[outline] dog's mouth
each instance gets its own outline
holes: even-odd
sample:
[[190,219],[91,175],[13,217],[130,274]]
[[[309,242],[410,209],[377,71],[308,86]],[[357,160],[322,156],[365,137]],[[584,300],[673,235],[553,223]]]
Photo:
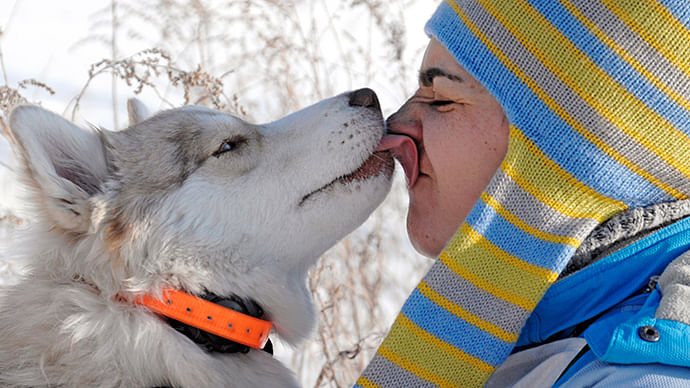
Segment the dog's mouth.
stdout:
[[302,198],[298,206],[302,206],[306,201],[316,194],[327,191],[338,185],[347,185],[355,182],[364,181],[376,176],[383,174],[387,174],[388,176],[392,176],[395,167],[393,157],[389,151],[375,151],[356,170],[349,174],[335,178],[330,182],[319,188],[309,193]]

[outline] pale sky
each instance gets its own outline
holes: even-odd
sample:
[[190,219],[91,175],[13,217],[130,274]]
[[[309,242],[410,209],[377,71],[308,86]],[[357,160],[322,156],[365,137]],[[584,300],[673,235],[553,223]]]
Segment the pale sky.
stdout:
[[[107,1],[3,0],[0,4],[0,23],[3,27],[4,33],[1,41],[8,82],[11,87],[16,87],[16,83],[24,79],[33,78],[47,82],[56,91],[56,95],[51,97],[41,90],[27,94],[31,98],[42,101],[44,106],[61,113],[70,99],[77,94],[86,80],[90,63],[98,58],[107,57],[107,51],[99,45],[92,44],[76,49],[71,47],[88,33],[90,15],[107,5]],[[106,93],[102,102],[105,109],[110,108],[109,95]],[[102,115],[96,107],[95,117]]]

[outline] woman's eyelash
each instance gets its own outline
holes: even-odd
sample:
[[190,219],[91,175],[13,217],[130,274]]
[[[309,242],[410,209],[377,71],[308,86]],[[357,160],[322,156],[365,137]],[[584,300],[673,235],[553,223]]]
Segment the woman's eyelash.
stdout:
[[441,106],[448,105],[454,103],[454,101],[448,100],[435,100],[431,102],[430,101],[429,105],[434,106]]

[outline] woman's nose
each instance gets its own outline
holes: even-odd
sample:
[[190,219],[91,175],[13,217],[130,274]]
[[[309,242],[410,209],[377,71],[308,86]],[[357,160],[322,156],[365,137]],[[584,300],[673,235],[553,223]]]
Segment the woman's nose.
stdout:
[[415,116],[408,113],[404,106],[399,110],[390,116],[386,121],[387,132],[392,133],[404,134],[414,139],[417,144],[422,143],[423,129],[421,120]]

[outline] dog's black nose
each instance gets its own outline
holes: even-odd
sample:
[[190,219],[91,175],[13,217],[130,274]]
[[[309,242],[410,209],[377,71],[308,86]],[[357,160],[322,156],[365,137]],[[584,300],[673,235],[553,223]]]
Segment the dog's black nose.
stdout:
[[377,97],[375,92],[368,88],[364,88],[351,92],[349,96],[349,106],[356,106],[376,109],[380,109],[380,105]]

